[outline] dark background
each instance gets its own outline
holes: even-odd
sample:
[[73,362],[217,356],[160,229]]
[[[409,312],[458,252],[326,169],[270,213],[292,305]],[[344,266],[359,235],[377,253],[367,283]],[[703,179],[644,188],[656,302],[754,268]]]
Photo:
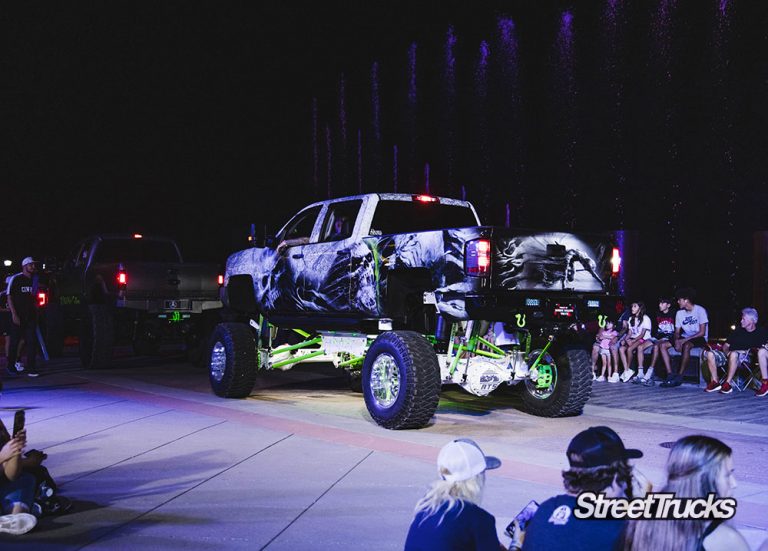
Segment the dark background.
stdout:
[[[62,256],[84,235],[105,231],[158,232],[179,238],[188,258],[223,261],[229,252],[244,247],[251,222],[274,231],[295,211],[315,198],[394,189],[394,147],[398,148],[398,191],[426,191],[425,165],[429,164],[429,192],[472,199],[486,223],[505,224],[507,203],[512,226],[588,231],[626,229],[638,232],[638,247],[625,261],[639,268],[632,294],[649,302],[683,284],[697,287],[702,303],[723,321],[753,299],[753,231],[766,229],[766,121],[768,114],[768,15],[765,2],[713,0],[619,0],[570,2],[518,0],[501,4],[457,2],[323,2],[305,6],[286,2],[22,3],[6,6],[0,18],[0,107],[3,208],[0,218],[0,256],[18,261],[23,255]],[[455,36],[453,81],[445,67],[448,30]],[[373,64],[377,67],[379,134],[374,126]],[[513,21],[514,49],[501,36],[500,21]],[[408,98],[415,58],[415,99]],[[480,62],[484,40],[487,64]]]

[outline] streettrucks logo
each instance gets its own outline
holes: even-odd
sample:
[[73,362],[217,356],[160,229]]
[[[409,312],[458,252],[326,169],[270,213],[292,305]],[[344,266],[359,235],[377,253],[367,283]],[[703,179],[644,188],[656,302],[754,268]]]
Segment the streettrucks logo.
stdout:
[[616,520],[629,519],[657,520],[680,519],[699,520],[730,519],[735,515],[737,503],[735,498],[719,498],[712,492],[705,498],[678,498],[672,493],[647,493],[645,497],[632,499],[624,498],[607,498],[604,493],[584,492],[577,497],[577,506],[574,512],[577,519],[612,519]]

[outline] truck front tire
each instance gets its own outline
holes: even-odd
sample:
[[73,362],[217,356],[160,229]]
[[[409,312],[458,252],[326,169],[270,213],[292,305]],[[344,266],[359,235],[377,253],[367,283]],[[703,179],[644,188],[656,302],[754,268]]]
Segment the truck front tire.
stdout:
[[93,304],[87,306],[83,314],[79,342],[79,350],[82,366],[87,369],[95,369],[104,367],[109,364],[111,360],[115,334],[114,329],[114,319],[108,306],[103,304]]
[[219,396],[229,398],[243,398],[249,396],[255,384],[258,365],[258,356],[255,337],[248,325],[241,323],[219,323],[212,333],[209,360],[209,376],[212,389]]
[[388,331],[378,336],[366,354],[362,371],[362,388],[367,408],[371,416],[377,424],[389,429],[403,429],[420,428],[428,424],[437,409],[441,384],[439,364],[433,347],[421,334],[410,331]]
[[[531,414],[544,417],[561,417],[582,414],[583,407],[590,398],[592,386],[592,374],[590,356],[585,350],[574,349],[561,352],[554,357],[547,353],[542,360],[543,365],[554,366],[554,382],[551,389],[538,389],[536,384],[532,381],[526,381],[522,390],[522,397],[524,410]],[[538,355],[534,352],[530,356],[534,358]]]

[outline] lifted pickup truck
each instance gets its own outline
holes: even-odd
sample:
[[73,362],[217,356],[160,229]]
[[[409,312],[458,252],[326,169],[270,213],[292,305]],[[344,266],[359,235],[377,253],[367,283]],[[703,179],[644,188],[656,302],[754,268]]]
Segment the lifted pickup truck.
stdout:
[[[480,225],[475,209],[469,202],[423,195],[370,194],[315,203],[303,209],[263,246],[237,252],[228,257],[222,296],[226,306],[239,316],[238,321],[218,325],[211,340],[210,381],[215,394],[225,397],[245,397],[251,393],[258,369],[286,369],[299,362],[328,361],[360,377],[368,412],[377,424],[391,429],[420,428],[429,422],[437,408],[441,384],[457,384],[474,395],[487,395],[501,384],[521,385],[524,408],[532,414],[551,417],[579,414],[591,393],[592,375],[584,325],[601,326],[623,300],[614,293],[621,256],[613,235],[589,236],[560,232],[539,233]],[[275,328],[288,328],[300,336],[300,343],[281,345]]]
[[155,353],[163,339],[183,339],[191,354],[197,349],[207,350],[207,338],[219,319],[222,304],[219,298],[219,271],[214,264],[184,263],[176,243],[168,238],[120,234],[92,236],[81,241],[56,276],[59,315],[63,327],[60,335],[79,335],[80,356],[84,368],[99,368],[109,363],[114,343],[123,339],[131,342],[137,354]]

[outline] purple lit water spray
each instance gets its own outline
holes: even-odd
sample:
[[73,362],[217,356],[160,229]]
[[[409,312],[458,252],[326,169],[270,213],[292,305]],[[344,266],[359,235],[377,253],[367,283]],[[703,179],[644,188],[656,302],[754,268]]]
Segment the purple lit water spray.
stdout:
[[478,164],[475,175],[479,180],[483,210],[487,213],[491,207],[491,189],[489,179],[490,160],[488,149],[488,128],[487,124],[488,116],[487,108],[488,80],[488,65],[490,50],[487,41],[481,41],[475,71],[475,82],[476,100],[474,117],[475,151]]
[[444,54],[444,84],[443,89],[444,99],[443,118],[442,123],[444,130],[446,171],[447,175],[447,189],[450,193],[454,190],[456,157],[456,118],[456,62],[455,51],[457,40],[453,27],[449,26],[446,35]]
[[379,67],[378,62],[373,62],[371,69],[371,97],[372,119],[373,136],[377,143],[381,141],[380,112],[379,79]]
[[363,175],[362,177],[363,169],[362,142],[362,134],[361,129],[358,129],[357,134],[357,183],[358,193],[362,194],[363,190]]
[[576,91],[574,73],[573,46],[573,14],[569,11],[564,11],[561,16],[559,33],[557,39],[557,64],[559,87],[559,99],[563,110],[562,121],[564,140],[564,153],[566,188],[566,197],[563,203],[563,216],[570,228],[574,228],[576,224],[576,212],[574,208],[577,198],[574,169],[575,161],[576,129],[575,97]]
[[317,98],[313,98],[312,103],[312,139],[313,157],[312,161],[313,173],[313,192],[315,197],[319,197],[319,157],[318,134],[318,111]]
[[347,124],[346,101],[345,97],[346,93],[345,77],[343,72],[340,77],[339,86],[339,119],[342,151],[346,151],[347,141]]
[[607,107],[611,110],[610,123],[610,132],[614,149],[607,160],[617,184],[613,184],[615,209],[615,218],[617,222],[617,227],[622,228],[626,227],[625,196],[627,191],[626,166],[625,156],[620,148],[624,142],[622,123],[622,106],[624,102],[624,89],[619,70],[619,30],[621,17],[618,0],[610,0],[606,5],[604,13],[604,22],[606,29],[606,48],[605,73],[607,77],[612,101]]
[[424,171],[425,191],[426,194],[430,194],[430,165],[429,163],[425,163]]
[[327,163],[327,198],[331,199],[332,195],[332,152],[331,131],[330,127],[326,123],[325,130],[326,143]]
[[396,194],[398,190],[398,146],[394,144],[393,149],[393,190]]

